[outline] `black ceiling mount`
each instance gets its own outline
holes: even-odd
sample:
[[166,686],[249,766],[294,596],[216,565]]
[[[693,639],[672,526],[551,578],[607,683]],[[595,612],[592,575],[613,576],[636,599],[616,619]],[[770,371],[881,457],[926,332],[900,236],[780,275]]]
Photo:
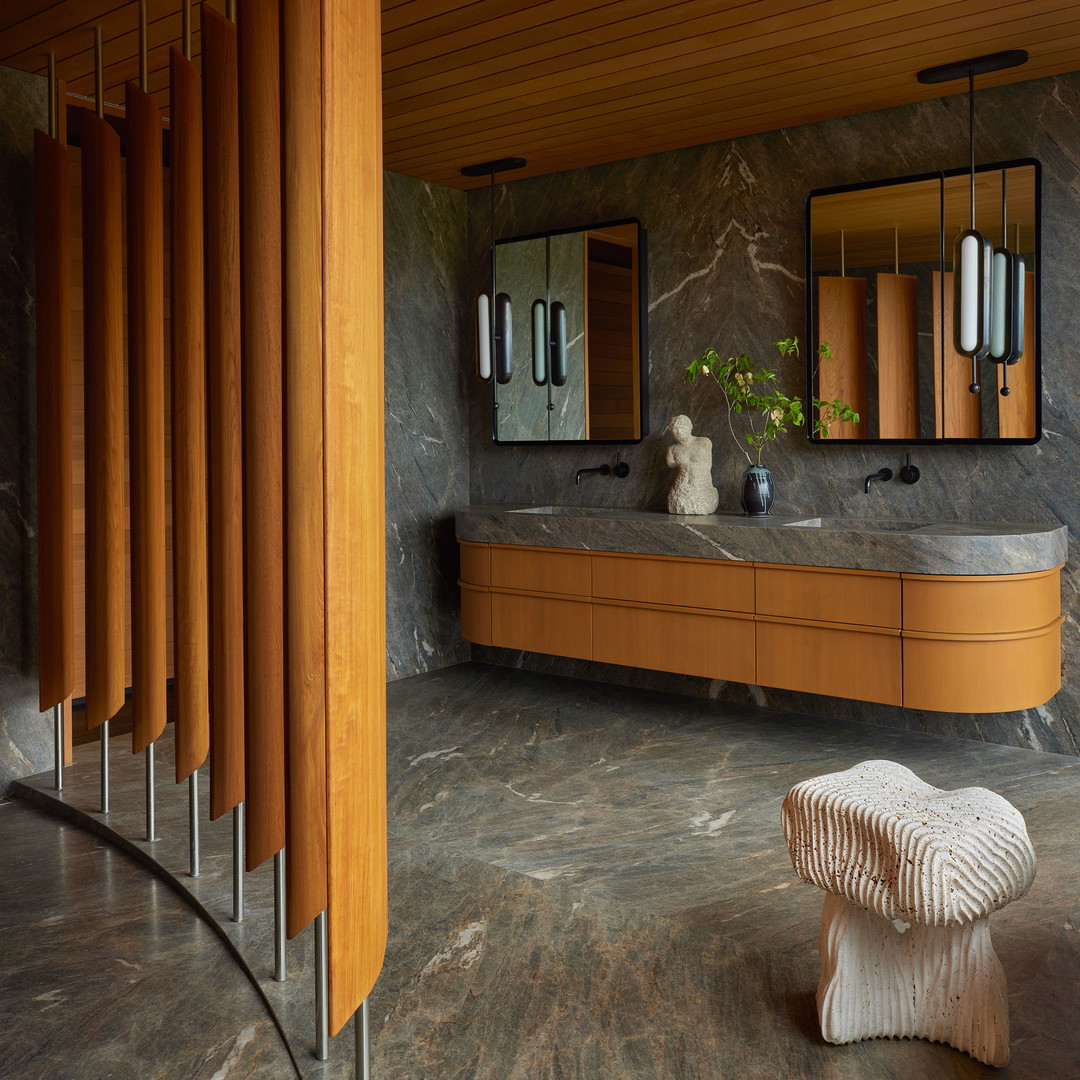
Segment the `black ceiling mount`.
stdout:
[[468,177],[492,176],[502,172],[523,168],[527,163],[526,159],[515,157],[511,157],[467,166],[460,169],[461,175]]
[[933,84],[958,80],[1022,65],[1030,58],[1026,50],[1017,49],[1004,51],[979,57],[953,62],[924,69],[917,73],[917,81],[924,84]]

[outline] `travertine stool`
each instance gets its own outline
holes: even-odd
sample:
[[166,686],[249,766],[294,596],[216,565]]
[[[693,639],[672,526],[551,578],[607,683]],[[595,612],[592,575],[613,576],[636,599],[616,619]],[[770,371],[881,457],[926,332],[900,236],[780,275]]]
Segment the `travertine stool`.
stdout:
[[924,783],[907,768],[888,761],[867,761],[845,771],[810,779],[793,787],[783,803],[783,825],[795,871],[805,881],[826,889],[819,940],[821,971],[817,1000],[823,1038],[837,1044],[878,1037],[920,1037],[949,1044],[992,1066],[1004,1066],[1010,1058],[1006,980],[990,941],[988,915],[1026,893],[1034,877],[1035,857],[1021,814],[1003,798],[981,787],[944,791]]

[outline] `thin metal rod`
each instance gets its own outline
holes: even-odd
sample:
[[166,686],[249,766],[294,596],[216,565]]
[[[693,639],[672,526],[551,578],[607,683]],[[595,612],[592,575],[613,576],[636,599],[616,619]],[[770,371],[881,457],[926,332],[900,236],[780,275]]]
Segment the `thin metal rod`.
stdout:
[[899,247],[898,228],[894,226],[894,265],[895,273],[899,275]]
[[183,0],[182,9],[182,41],[183,55],[189,62],[192,58],[191,8],[191,0]]
[[54,786],[57,791],[63,790],[64,726],[64,703],[60,702],[53,708],[54,720]]
[[370,1043],[370,1015],[368,998],[364,1000],[354,1015],[355,1054],[354,1073],[356,1080],[371,1080]]
[[48,134],[55,139],[58,129],[57,96],[55,58],[55,54],[50,51],[48,57]]
[[234,922],[239,922],[243,920],[244,912],[244,870],[243,866],[244,850],[244,815],[245,805],[242,801],[233,809],[233,912],[232,917]]
[[236,0],[227,0],[226,5],[226,15],[229,20],[235,22],[237,21],[237,11]]
[[326,1060],[329,1055],[328,973],[328,945],[326,911],[316,916],[314,925],[315,939],[316,1014],[316,1044],[315,1057],[319,1060]]
[[95,56],[95,110],[98,117],[103,119],[104,113],[103,64],[102,31],[98,25],[94,30],[95,40],[94,48]]
[[1001,178],[1002,182],[1001,189],[1002,223],[1002,247],[1007,249],[1007,181],[1006,172],[1003,168]]
[[974,231],[976,218],[975,211],[975,160],[974,137],[974,88],[975,78],[974,71],[969,71],[969,138],[970,160],[970,190],[971,212],[971,230]]
[[154,751],[154,744],[150,743],[145,750],[145,788],[146,810],[146,841],[151,842],[157,841],[156,828],[155,764]]
[[144,92],[149,92],[148,61],[148,44],[147,11],[146,0],[139,0],[139,81],[140,89]]
[[199,801],[199,782],[198,771],[194,770],[189,776],[188,782],[189,800],[189,873],[192,878],[200,877],[200,834]]
[[840,263],[841,277],[846,276],[845,257],[845,231],[840,229]]
[[285,852],[283,848],[274,855],[274,896],[275,960],[274,977],[275,981],[282,982],[286,980],[286,901]]
[[104,815],[109,812],[109,760],[108,754],[109,744],[109,721],[104,721],[99,728],[100,752],[100,771],[101,811]]

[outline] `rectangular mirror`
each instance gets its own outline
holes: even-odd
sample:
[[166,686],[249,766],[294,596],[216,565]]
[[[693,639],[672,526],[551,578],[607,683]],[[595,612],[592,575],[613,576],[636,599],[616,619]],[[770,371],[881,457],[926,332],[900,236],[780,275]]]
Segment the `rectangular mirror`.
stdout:
[[596,442],[616,443],[637,442],[647,433],[645,236],[638,220],[624,221],[496,241],[494,265],[495,325],[493,395],[493,434],[497,443]]
[[[807,198],[806,252],[807,310],[807,392],[823,400],[843,399],[860,414],[860,423],[833,423],[827,438],[811,434],[812,440],[897,443],[976,442],[1033,443],[1041,437],[1041,390],[1039,344],[1040,165],[1029,159],[977,166],[975,176],[975,227],[996,247],[1022,256],[1023,277],[1015,303],[1023,310],[1023,339],[1019,357],[1008,363],[962,356],[953,346],[953,241],[971,227],[971,173],[965,169],[813,191]],[[816,351],[825,342],[831,356]]]

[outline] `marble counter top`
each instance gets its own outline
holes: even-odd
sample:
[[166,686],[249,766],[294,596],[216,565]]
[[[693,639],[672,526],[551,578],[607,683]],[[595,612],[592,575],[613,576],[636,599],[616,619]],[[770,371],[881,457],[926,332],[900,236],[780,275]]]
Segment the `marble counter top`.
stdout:
[[456,537],[466,541],[703,558],[925,574],[972,575],[1027,573],[1053,568],[1067,561],[1069,532],[1064,525],[1000,522],[912,521],[908,520],[775,515],[759,519],[726,512],[705,516],[679,516],[659,512],[593,507],[468,506],[456,511]]

